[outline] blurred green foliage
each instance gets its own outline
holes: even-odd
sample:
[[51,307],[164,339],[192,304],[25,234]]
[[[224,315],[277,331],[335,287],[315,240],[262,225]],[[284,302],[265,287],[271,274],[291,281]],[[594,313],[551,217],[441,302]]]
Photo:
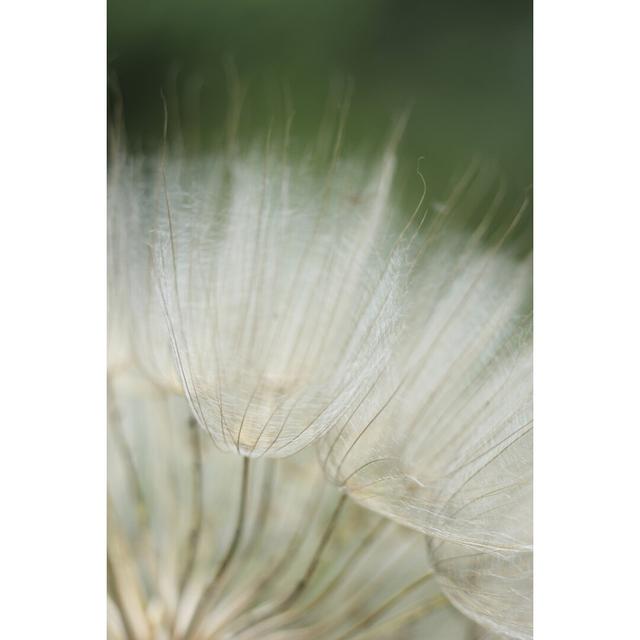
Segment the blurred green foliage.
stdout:
[[411,117],[400,149],[403,162],[415,172],[417,157],[424,156],[423,167],[432,195],[444,194],[475,157],[503,177],[513,198],[510,205],[524,197],[532,181],[532,0],[198,0],[108,0],[108,57],[110,70],[123,96],[128,140],[144,146],[161,137],[163,112],[159,89],[164,88],[172,114],[172,94],[179,101],[197,94],[198,109],[182,111],[180,124],[187,136],[191,127],[204,139],[214,139],[224,128],[229,93],[224,64],[231,59],[248,91],[242,113],[243,131],[267,126],[271,118],[283,116],[282,86],[287,85],[296,114],[294,134],[301,138],[316,136],[331,88],[338,79],[351,79],[354,90],[348,118],[346,147],[361,149],[388,131],[394,116],[411,105]]

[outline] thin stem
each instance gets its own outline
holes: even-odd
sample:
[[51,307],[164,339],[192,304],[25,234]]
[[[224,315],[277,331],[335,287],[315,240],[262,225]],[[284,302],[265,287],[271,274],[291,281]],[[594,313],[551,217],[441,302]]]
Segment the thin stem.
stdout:
[[[373,638],[377,637],[381,637],[381,633],[389,634],[392,630],[396,632],[402,629],[406,629],[410,625],[424,617],[435,609],[446,606],[449,604],[444,596],[439,595],[424,603],[422,603],[410,609],[401,612],[382,621],[378,625],[374,624],[362,638],[369,637]],[[392,637],[399,637],[395,635]]]
[[116,444],[119,448],[126,471],[127,479],[131,485],[135,499],[136,513],[138,524],[142,532],[145,539],[145,546],[150,547],[149,542],[149,533],[151,528],[149,515],[141,480],[135,463],[133,455],[123,431],[120,412],[115,399],[110,378],[107,376],[107,389],[109,408],[109,422],[108,426],[113,434]]
[[120,616],[123,626],[126,640],[135,640],[136,636],[122,597],[118,585],[113,564],[109,555],[107,553],[107,565],[108,587],[112,599],[120,614]]
[[354,625],[336,640],[347,640],[352,637],[360,631],[367,628],[373,622],[391,608],[406,595],[432,578],[434,574],[432,570],[414,581],[389,598],[377,608],[360,621]]
[[[313,516],[317,513],[324,491],[324,482],[317,487],[316,496],[309,501],[308,508],[302,511],[298,522],[288,543],[281,554],[270,565],[262,576],[255,579],[253,590],[255,597],[252,602],[247,601],[246,605],[239,614],[233,616],[233,634],[239,633],[246,629],[251,627],[257,607],[255,603],[260,601],[260,596],[267,590],[269,585],[281,577],[294,562],[296,557],[300,553],[303,539],[308,532],[309,527],[313,520]],[[226,620],[224,625],[229,624]],[[216,636],[211,634],[211,638]]]
[[197,421],[192,417],[188,421],[192,461],[192,520],[188,540],[187,558],[180,579],[177,598],[170,636],[173,637],[185,588],[193,572],[202,529],[203,517],[203,494],[202,471],[202,454]]
[[334,510],[327,526],[317,547],[304,575],[297,583],[294,588],[275,608],[252,621],[237,633],[241,634],[261,623],[277,615],[286,610],[301,596],[311,580],[319,564],[322,554],[328,543],[335,528],[340,514],[346,502],[347,494],[342,494]]
[[354,569],[375,538],[383,531],[386,526],[390,524],[390,521],[381,519],[360,542],[358,545],[347,557],[339,571],[313,599],[301,605],[298,605],[297,609],[291,609],[278,620],[278,623],[288,624],[290,620],[299,619],[308,612],[313,610],[328,596],[334,591],[345,578],[349,571]]
[[380,520],[369,532],[347,558],[344,564],[338,573],[334,577],[316,597],[297,612],[297,615],[303,614],[307,610],[312,609],[337,587],[344,578],[347,573],[355,566],[365,552],[370,546],[372,542],[383,530],[390,522],[385,520]]
[[228,549],[216,573],[205,589],[199,600],[184,637],[187,640],[192,637],[200,624],[206,612],[207,607],[212,597],[215,593],[226,573],[238,549],[244,528],[246,517],[246,507],[248,492],[249,468],[250,458],[244,457],[243,464],[242,479],[240,497],[240,505],[234,534]]

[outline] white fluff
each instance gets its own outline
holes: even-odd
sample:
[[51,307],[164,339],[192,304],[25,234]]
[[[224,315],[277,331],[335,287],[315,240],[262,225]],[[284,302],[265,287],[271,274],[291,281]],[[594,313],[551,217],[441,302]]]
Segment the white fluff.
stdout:
[[[530,318],[526,310],[531,267],[485,239],[483,227],[470,237],[446,228],[447,208],[428,222],[423,247],[415,236],[410,252],[398,230],[393,231],[389,197],[394,162],[388,153],[373,172],[341,163],[319,178],[305,162],[290,166],[272,153],[255,152],[231,159],[209,156],[198,160],[118,158],[110,174],[109,366],[112,376],[133,367],[164,392],[183,392],[194,416],[219,448],[249,457],[286,457],[315,442],[327,476],[360,504],[431,537],[430,548],[440,586],[454,605],[489,632],[518,639],[531,636],[531,497],[532,429]],[[408,297],[405,287],[411,261],[413,269]]]
[[532,592],[533,570],[533,553],[525,549],[508,553],[483,551],[446,541],[433,539],[430,548],[439,584],[452,604],[467,616],[500,638],[512,638],[520,640],[530,640],[533,636],[533,596]]
[[351,167],[338,165],[333,174],[317,179],[303,163],[290,168],[273,156],[255,153],[227,164],[222,159],[208,158],[199,162],[174,163],[166,167],[166,200],[163,204],[155,255],[162,299],[180,377],[195,416],[219,447],[249,456],[287,456],[303,448],[345,417],[350,407],[357,403],[388,362],[399,306],[403,266],[401,249],[386,245],[393,158],[384,156],[379,170],[364,176]]
[[[309,450],[283,460],[264,459],[251,461],[246,515],[239,546],[220,589],[204,602],[203,614],[189,637],[285,640],[341,640],[365,637],[419,639],[427,637],[456,640],[468,639],[473,625],[443,599],[436,580],[432,578],[424,536],[385,520],[348,501],[336,521],[317,567],[300,597],[278,608],[305,575],[341,496],[327,483]],[[242,461],[239,456],[219,452],[201,430],[189,426],[189,408],[184,398],[169,395],[136,377],[119,375],[111,383],[108,452],[109,521],[108,526],[109,580],[108,638],[115,640],[130,637],[162,639],[185,637],[196,608],[230,544],[238,515]],[[405,588],[426,576],[414,589]]]
[[423,261],[417,268],[407,332],[386,376],[371,388],[369,395],[351,416],[319,443],[320,456],[328,476],[361,504],[435,538],[432,548],[444,589],[454,604],[483,626],[510,637],[525,638],[531,634],[531,587],[532,379],[530,319],[526,314],[530,267],[527,261],[521,262],[482,242],[480,233],[470,237],[449,233],[428,237]]
[[146,159],[127,155],[122,152],[116,154],[109,168],[108,204],[108,369],[112,375],[135,369],[164,389],[177,393],[181,390],[180,380],[173,364],[173,355],[153,268],[152,244],[154,230],[158,225],[161,204],[164,200],[162,176],[157,170],[150,173],[149,163]]

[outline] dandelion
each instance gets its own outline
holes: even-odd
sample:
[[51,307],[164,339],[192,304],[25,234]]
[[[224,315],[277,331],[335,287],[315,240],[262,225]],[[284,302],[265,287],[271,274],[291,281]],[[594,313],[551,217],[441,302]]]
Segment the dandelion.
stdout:
[[193,422],[187,402],[136,376],[118,376],[110,385],[109,464],[109,618],[109,638],[206,638],[331,639],[400,637],[472,638],[473,625],[450,605],[439,590],[423,536],[365,510],[326,483],[309,449],[284,460],[262,459],[249,466],[240,457],[221,453]]
[[531,637],[531,320],[527,306],[530,265],[505,240],[518,228],[517,217],[506,231],[494,230],[496,200],[474,233],[463,233],[452,212],[477,199],[480,180],[464,181],[450,201],[433,212],[418,207],[404,228],[395,228],[390,194],[394,169],[393,142],[372,169],[334,158],[322,178],[311,160],[293,164],[268,141],[266,148],[195,158],[164,154],[141,159],[118,155],[110,185],[110,498],[109,553],[110,635],[115,638],[250,638],[290,639]]
[[149,380],[173,393],[181,393],[181,384],[173,363],[173,355],[160,300],[157,290],[157,279],[154,273],[152,253],[153,232],[157,225],[159,200],[162,196],[161,175],[149,174],[148,164],[143,157],[130,156],[119,149],[113,155],[109,169],[108,194],[108,368],[112,376],[133,369],[142,372]]
[[430,536],[430,547],[445,594],[465,613],[484,626],[507,637],[531,638],[531,566],[532,552],[531,505],[532,430],[530,317],[526,308],[530,268],[528,260],[519,260],[502,249],[504,234],[487,241],[488,223],[469,236],[440,231],[443,219],[435,217],[416,274],[407,330],[386,378],[373,386],[365,401],[343,423],[318,444],[323,465],[331,480],[361,504]]
[[[176,376],[182,384],[196,418],[222,450],[235,450],[245,456],[285,456],[298,451],[328,431],[358,400],[387,364],[398,316],[403,264],[400,249],[390,244],[389,193],[394,164],[391,152],[386,153],[372,179],[346,164],[337,164],[323,181],[315,179],[306,163],[291,167],[274,154],[255,151],[230,163],[223,158],[167,161],[158,158],[136,166],[129,162],[114,189],[114,205],[125,201],[122,211],[139,218],[147,237],[125,222],[125,239],[138,243],[132,261],[137,289],[129,282],[133,344],[147,353],[135,357],[160,385],[177,391]],[[148,255],[142,250],[153,228],[154,266],[149,268]],[[175,359],[175,368],[167,363],[170,343]],[[152,271],[158,284],[157,290],[149,284]],[[164,314],[169,332],[159,318]]]

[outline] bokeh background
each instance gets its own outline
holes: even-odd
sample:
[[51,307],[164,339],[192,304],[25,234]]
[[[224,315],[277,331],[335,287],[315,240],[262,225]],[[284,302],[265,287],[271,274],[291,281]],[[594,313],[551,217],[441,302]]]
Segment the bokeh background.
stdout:
[[[360,150],[389,130],[394,117],[410,106],[411,115],[400,149],[401,163],[414,173],[419,156],[432,198],[444,197],[468,165],[478,160],[507,184],[504,215],[512,215],[514,207],[529,193],[532,181],[532,3],[527,0],[108,0],[108,60],[111,83],[122,96],[128,140],[139,149],[155,145],[161,139],[163,111],[160,89],[166,94],[172,120],[178,120],[185,139],[197,138],[201,147],[220,145],[229,105],[229,68],[233,68],[247,90],[242,113],[242,135],[265,129],[272,118],[282,116],[285,92],[295,111],[294,136],[300,140],[316,136],[330,96],[343,92],[347,81],[354,86],[344,147]],[[415,200],[421,184],[415,178],[407,196]],[[113,116],[113,99],[108,108]]]

